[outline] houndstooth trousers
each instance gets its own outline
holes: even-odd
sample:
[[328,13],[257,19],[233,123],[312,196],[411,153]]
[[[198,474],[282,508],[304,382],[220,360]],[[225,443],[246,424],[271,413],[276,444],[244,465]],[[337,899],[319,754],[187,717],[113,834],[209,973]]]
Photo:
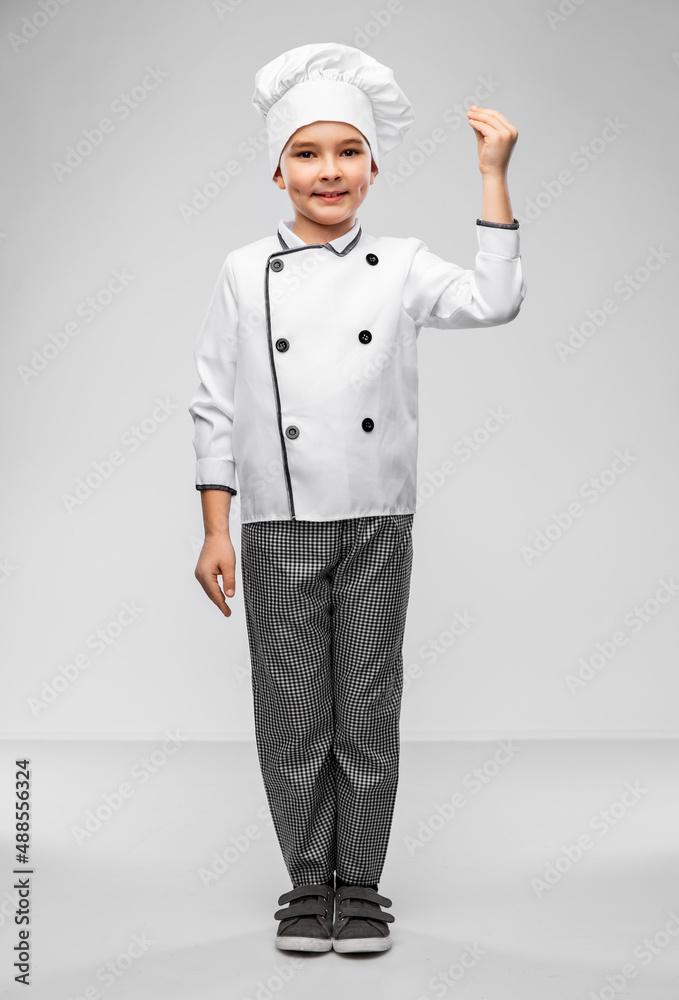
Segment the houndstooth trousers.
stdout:
[[300,520],[258,521],[241,524],[241,570],[251,664],[256,743],[265,790],[280,848],[293,886],[330,881],[335,870],[344,883],[369,885],[380,881],[389,839],[399,771],[399,722],[403,681],[402,646],[411,578],[413,513],[316,522]]

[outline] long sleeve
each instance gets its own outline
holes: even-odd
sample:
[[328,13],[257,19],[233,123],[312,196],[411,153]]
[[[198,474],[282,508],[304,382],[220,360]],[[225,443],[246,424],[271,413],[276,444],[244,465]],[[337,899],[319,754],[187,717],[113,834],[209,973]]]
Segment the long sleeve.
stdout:
[[221,270],[199,334],[194,356],[200,382],[188,409],[194,421],[193,443],[196,455],[196,489],[224,489],[236,495],[235,464],[232,449],[232,438],[237,350],[238,307],[233,274],[229,254]]
[[495,326],[507,323],[516,317],[527,290],[521,264],[518,221],[511,224],[494,224],[477,220],[476,230],[478,246],[474,269],[464,269],[433,254],[421,240],[415,240],[418,245],[404,287],[403,308],[419,327],[454,329]]

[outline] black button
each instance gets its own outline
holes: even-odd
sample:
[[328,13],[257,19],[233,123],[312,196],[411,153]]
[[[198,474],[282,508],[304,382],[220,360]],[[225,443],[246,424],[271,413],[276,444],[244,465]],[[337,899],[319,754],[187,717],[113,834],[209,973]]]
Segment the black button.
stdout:
[[374,422],[371,418],[367,417],[362,420],[362,428],[366,431],[371,431],[374,427]]
[[293,425],[290,425],[286,428],[285,433],[288,438],[294,439],[299,436],[299,430],[297,426]]
[[375,265],[379,262],[379,258],[373,253],[366,254],[366,261],[371,265]]
[[276,341],[276,349],[281,352],[287,351],[289,347],[289,342],[285,338],[281,338]]
[[284,266],[284,262],[279,258],[272,259],[271,266],[272,271],[278,271],[282,270]]
[[369,343],[372,339],[372,335],[370,331],[366,330],[363,330],[359,333],[358,338],[361,343],[365,344]]

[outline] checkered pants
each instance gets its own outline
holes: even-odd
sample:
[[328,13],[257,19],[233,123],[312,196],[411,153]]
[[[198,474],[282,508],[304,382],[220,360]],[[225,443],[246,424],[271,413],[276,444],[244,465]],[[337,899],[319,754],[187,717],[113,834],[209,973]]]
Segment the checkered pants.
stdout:
[[403,679],[402,647],[411,576],[413,513],[318,522],[297,520],[248,522],[241,525],[241,571],[251,661],[256,742],[260,766],[274,827],[293,886],[330,880],[334,871],[347,883],[378,884],[387,850],[398,780],[399,758],[399,721]]

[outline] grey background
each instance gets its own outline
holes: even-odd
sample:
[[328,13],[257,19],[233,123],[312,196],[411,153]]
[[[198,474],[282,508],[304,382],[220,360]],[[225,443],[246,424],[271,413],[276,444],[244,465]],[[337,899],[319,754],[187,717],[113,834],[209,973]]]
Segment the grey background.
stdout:
[[[677,510],[676,180],[679,11],[672,2],[582,2],[550,24],[554,3],[392,2],[390,23],[378,27],[373,14],[388,7],[347,1],[340,10],[306,2],[275,4],[243,0],[219,11],[209,2],[45,2],[53,16],[36,4],[7,0],[2,7],[2,160],[3,454],[3,511],[0,545],[4,662],[0,728],[6,736],[154,736],[169,729],[211,738],[253,737],[249,660],[238,562],[234,614],[226,621],[209,602],[192,574],[203,537],[188,404],[197,382],[192,350],[219,270],[228,251],[274,232],[279,219],[293,216],[289,200],[269,179],[266,149],[251,157],[245,148],[264,125],[251,103],[255,70],[278,53],[302,43],[331,40],[357,45],[390,67],[415,108],[416,120],[403,147],[388,155],[359,215],[366,233],[418,237],[444,259],[472,268],[482,196],[475,137],[463,115],[470,102],[499,110],[520,129],[508,174],[513,213],[521,222],[521,247],[528,293],[519,317],[506,327],[478,331],[423,330],[420,336],[420,486],[452,457],[459,471],[423,498],[414,521],[415,558],[404,657],[403,738],[676,734],[678,596],[647,606],[649,620],[636,628],[627,613],[653,599],[661,580],[679,580]],[[529,566],[521,550],[579,495],[581,485],[610,467],[618,449],[636,460],[584,513]],[[20,373],[118,268],[134,276],[122,291],[27,383]],[[106,116],[115,126],[77,167],[58,180],[54,165]],[[455,445],[501,406],[510,418],[467,462],[455,457]],[[70,513],[62,499],[116,448],[124,460]],[[232,159],[241,171],[188,222],[180,208]],[[616,311],[564,362],[555,348],[608,299]],[[140,85],[150,65],[167,75],[123,121],[110,110],[118,96]],[[627,641],[573,693],[566,680],[617,632]],[[99,653],[88,647],[88,637],[117,619],[125,601],[144,610]],[[401,185],[388,178],[440,126],[448,137]],[[129,428],[151,418],[157,397],[175,407],[133,452],[124,442]],[[465,611],[477,622],[435,657],[425,650]],[[89,666],[58,682],[78,654],[89,653]],[[627,299],[616,285],[638,269],[638,287]],[[612,142],[600,141],[609,118],[625,125]],[[669,258],[654,271],[643,270],[653,247]],[[236,497],[230,525],[238,557],[240,524]],[[593,151],[585,170],[578,158],[582,145]]]

